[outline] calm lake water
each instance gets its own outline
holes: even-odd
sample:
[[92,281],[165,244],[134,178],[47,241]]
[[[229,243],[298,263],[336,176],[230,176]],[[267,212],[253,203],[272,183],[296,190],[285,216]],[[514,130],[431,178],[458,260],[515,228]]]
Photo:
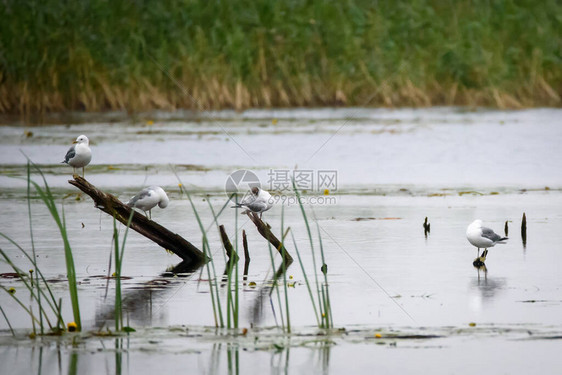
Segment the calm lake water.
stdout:
[[[343,330],[318,341],[315,315],[290,234],[286,247],[296,260],[287,272],[292,336],[281,335],[278,296],[261,298],[274,272],[268,246],[248,219],[228,207],[219,218],[232,241],[241,245],[241,229],[247,231],[251,258],[248,281],[240,284],[240,328],[250,329],[246,337],[215,330],[206,271],[171,278],[165,271],[181,260],[133,231],[127,239],[123,269],[128,324],[138,330],[127,338],[84,338],[72,347],[67,339],[29,340],[23,334],[30,331],[30,319],[7,293],[0,294],[0,304],[21,338],[12,339],[5,320],[0,320],[0,359],[9,373],[134,373],[191,369],[200,373],[370,373],[377,371],[417,374],[420,365],[434,373],[472,373],[482,371],[497,373],[557,373],[562,366],[560,355],[562,331],[562,149],[562,110],[494,111],[436,108],[409,110],[338,109],[192,113],[153,113],[132,121],[115,114],[81,118],[78,125],[54,124],[38,127],[0,126],[0,231],[30,250],[29,229],[25,155],[40,166],[64,213],[76,265],[82,321],[85,331],[94,331],[105,325],[112,327],[113,281],[106,287],[114,221],[93,207],[92,200],[67,183],[73,169],[60,163],[72,141],[82,133],[89,137],[93,154],[92,164],[86,168],[86,178],[94,185],[125,200],[147,185],[162,185],[172,201],[166,210],[153,209],[153,219],[200,247],[201,233],[188,200],[180,194],[177,175],[190,194],[206,228],[218,274],[224,269],[224,252],[207,200],[218,212],[228,199],[224,190],[228,175],[241,168],[255,172],[265,189],[273,191],[278,203],[263,216],[280,238],[282,224],[292,230],[308,277],[314,279],[313,260],[307,231],[293,193],[285,189],[288,175],[298,178],[313,233],[316,268],[320,268],[318,230],[321,236],[326,260],[334,324]],[[39,265],[57,295],[62,298],[65,320],[72,321],[61,237],[44,204],[36,197],[31,198],[34,237]],[[502,235],[507,220],[510,240],[489,250],[486,270],[473,268],[476,251],[465,239],[466,228],[476,217]],[[0,245],[24,271],[30,268],[16,248],[3,238]],[[21,280],[1,278],[0,283],[28,302]],[[520,230],[523,212],[527,217],[527,242],[523,243]],[[432,230],[425,237],[422,224],[427,216]],[[2,262],[0,273],[13,271]]]

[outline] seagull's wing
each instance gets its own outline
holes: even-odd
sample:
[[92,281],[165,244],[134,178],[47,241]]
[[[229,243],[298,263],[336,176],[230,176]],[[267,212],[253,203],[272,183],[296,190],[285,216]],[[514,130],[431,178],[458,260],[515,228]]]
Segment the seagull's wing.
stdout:
[[67,163],[68,165],[69,160],[70,160],[75,157],[76,153],[75,146],[77,145],[72,145],[74,146],[71,146],[69,150],[68,150],[64,160],[63,163]]
[[268,209],[268,207],[267,203],[261,200],[257,200],[249,204],[245,204],[245,208],[246,207],[252,211],[255,212],[262,212]]
[[151,190],[150,188],[146,188],[142,190],[128,201],[126,205],[132,207],[136,206],[135,205],[138,201],[151,195]]
[[491,229],[486,227],[483,227],[481,228],[482,232],[482,237],[489,239],[495,242],[497,242],[506,239],[505,237],[503,238],[497,234]]
[[238,204],[241,206],[247,206],[250,204],[251,204],[257,200],[257,197],[250,193],[247,193]]

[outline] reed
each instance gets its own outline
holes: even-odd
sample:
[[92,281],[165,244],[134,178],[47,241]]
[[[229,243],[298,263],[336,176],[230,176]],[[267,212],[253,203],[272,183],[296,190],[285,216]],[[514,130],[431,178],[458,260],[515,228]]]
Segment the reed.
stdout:
[[64,206],[62,210],[62,219],[56,207],[55,199],[41,170],[34,164],[30,162],[33,167],[40,175],[44,184],[44,188],[32,180],[29,180],[35,189],[41,199],[47,207],[51,215],[58,227],[63,241],[68,284],[74,320],[77,326],[77,330],[81,331],[81,321],[77,285],[76,275],[72,251],[66,229],[66,225],[64,211]]
[[[211,253],[206,231],[199,214],[194,204],[190,194],[182,187],[184,186],[179,176],[174,172],[179,183],[180,193],[186,195],[190,203],[191,208],[193,212],[200,229],[202,237],[202,248],[207,260],[205,267],[206,268],[213,311],[213,315],[216,327],[224,327],[224,319],[223,317],[219,291],[215,268],[212,254]],[[214,222],[218,222],[213,210]]]
[[[321,283],[318,276],[318,269],[316,261],[316,256],[314,248],[314,243],[312,233],[304,206],[302,202],[301,195],[297,188],[294,179],[292,182],[294,190],[306,228],[310,246],[316,290],[317,306],[314,301],[314,297],[310,283],[305,275],[305,280],[317,319],[320,328],[332,328],[333,326],[331,307],[329,296],[329,287],[327,275],[327,266],[325,258],[321,234],[319,226],[316,220],[316,227],[318,234],[319,247],[322,264],[320,268],[324,279]],[[291,233],[301,268],[304,275],[305,269],[293,234]]]
[[[29,293],[31,301],[29,307],[25,306],[18,297],[10,293],[19,305],[30,315],[34,334],[36,334],[36,323],[40,330],[39,334],[45,334],[45,322],[48,326],[51,333],[61,333],[64,329],[64,321],[62,315],[62,299],[57,300],[37,263],[33,230],[31,207],[31,187],[32,185],[48,209],[59,229],[64,246],[68,282],[74,319],[79,331],[81,326],[76,277],[70,244],[67,236],[64,209],[61,217],[58,212],[54,198],[43,174],[37,166],[28,160],[27,169],[27,191],[29,224],[31,241],[31,254],[11,238],[2,233],[0,235],[10,242],[31,264],[33,268],[29,270],[29,276],[13,262],[6,252],[0,249],[0,254],[5,262],[18,274],[23,284]],[[44,188],[31,179],[31,171],[32,166],[39,173],[44,183]],[[54,315],[56,324],[52,324],[48,317]],[[33,311],[33,304],[37,304],[37,315]],[[4,290],[8,291],[4,286]]]
[[[51,111],[124,109],[135,111],[156,108],[226,108],[353,105],[374,106],[480,105],[499,107],[560,106],[562,87],[559,34],[562,3],[552,0],[537,2],[491,1],[483,0],[444,2],[437,0],[416,0],[405,2],[374,2],[366,0],[309,2],[255,0],[194,2],[189,0],[149,2],[108,2],[101,0],[68,3],[55,0],[31,1],[7,0],[0,8],[0,42],[3,52],[0,61],[0,113],[40,114]],[[176,82],[186,89],[177,90]]]
[[[271,294],[275,289],[277,299],[277,303],[280,308],[279,312],[281,324],[281,329],[284,331],[286,328],[289,333],[290,331],[290,325],[285,323],[285,315],[283,312],[283,305],[281,301],[281,297],[280,294],[278,281],[277,274],[275,274],[271,281],[271,288],[268,287],[270,299],[272,307],[274,306],[271,300]],[[268,247],[271,265],[273,271],[274,273],[276,269],[272,247],[270,242],[268,242]],[[273,307],[273,312],[276,323],[278,326],[277,319],[275,312],[275,309]],[[285,274],[285,269],[281,268],[283,274]],[[288,314],[288,308],[287,304],[285,310]]]
[[1,305],[0,307],[0,311],[2,314],[5,320],[8,325],[10,331],[13,337],[14,336],[15,338],[15,333],[13,329],[9,319],[5,313]]
[[[287,284],[287,274],[286,276],[287,269],[287,265],[285,264],[286,254],[285,255],[286,249],[284,245],[284,241],[286,236],[284,229],[284,206],[282,206],[281,219],[281,232],[282,254],[283,264],[282,262],[283,271],[282,276],[283,274],[283,287],[285,299],[284,301],[285,303],[286,318],[287,326],[287,332],[291,334],[291,325],[289,305],[289,300]],[[290,230],[290,228],[287,229]]]
[[226,302],[227,306],[227,328],[238,328],[239,307],[238,292],[238,288],[239,284],[238,279],[238,243],[237,239],[238,213],[238,208],[236,208],[234,213],[235,221],[235,239],[234,254],[230,256],[237,261],[229,261],[226,268],[227,272]]
[[115,268],[115,272],[114,276],[116,285],[115,290],[115,306],[114,310],[115,314],[115,328],[116,332],[124,330],[125,326],[123,324],[122,296],[121,277],[121,273],[123,261],[125,247],[128,231],[134,215],[134,210],[131,211],[126,227],[121,246],[119,246],[119,233],[117,227],[117,221],[115,217],[113,219],[113,236],[114,248]]

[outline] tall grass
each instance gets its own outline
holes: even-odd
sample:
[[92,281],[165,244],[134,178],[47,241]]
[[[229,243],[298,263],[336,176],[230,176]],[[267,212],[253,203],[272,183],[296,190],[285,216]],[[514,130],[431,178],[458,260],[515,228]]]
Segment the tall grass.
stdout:
[[[6,0],[0,7],[0,112],[25,113],[79,109],[89,110],[114,109],[255,107],[329,105],[421,105],[451,104],[508,107],[561,104],[562,80],[562,50],[560,39],[562,5],[559,1],[465,0],[456,1],[416,0],[405,2],[356,0],[344,1],[328,0],[319,2],[254,0],[193,2],[189,0],[148,2],[109,2],[102,0],[63,2],[57,0],[29,1]],[[162,66],[190,92],[184,95],[155,62]]]

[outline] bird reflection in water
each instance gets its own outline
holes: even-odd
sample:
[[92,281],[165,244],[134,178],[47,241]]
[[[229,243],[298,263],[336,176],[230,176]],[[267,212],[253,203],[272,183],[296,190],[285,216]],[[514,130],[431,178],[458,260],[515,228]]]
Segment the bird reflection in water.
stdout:
[[494,297],[497,292],[505,287],[506,283],[505,278],[494,278],[488,277],[488,270],[485,264],[476,262],[477,258],[473,264],[474,267],[477,271],[477,278],[472,281],[472,287],[480,292],[481,298],[486,299]]

